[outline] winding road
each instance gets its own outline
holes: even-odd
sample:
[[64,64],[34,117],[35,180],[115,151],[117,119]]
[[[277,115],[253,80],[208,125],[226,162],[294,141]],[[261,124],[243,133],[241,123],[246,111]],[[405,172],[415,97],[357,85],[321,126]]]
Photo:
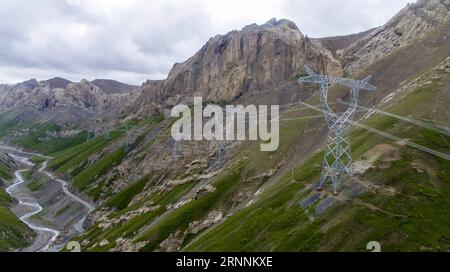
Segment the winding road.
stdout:
[[18,218],[30,228],[38,233],[38,239],[46,239],[46,244],[37,251],[52,251],[56,249],[51,247],[51,246],[56,240],[60,234],[59,230],[54,229],[34,223],[32,223],[28,220],[35,215],[39,214],[44,209],[33,197],[25,195],[23,191],[18,190],[19,185],[23,184],[25,181],[21,174],[35,165],[24,155],[39,156],[48,159],[42,163],[42,164],[38,170],[41,173],[46,175],[51,179],[60,183],[64,193],[70,198],[86,207],[87,212],[83,218],[74,224],[74,229],[80,233],[84,232],[83,224],[88,214],[92,212],[95,208],[94,206],[69,191],[68,187],[68,183],[64,180],[55,177],[53,174],[46,170],[48,162],[51,157],[41,155],[37,153],[28,152],[8,146],[0,145],[0,149],[7,150],[10,156],[28,167],[26,168],[15,171],[15,182],[5,190],[14,198],[18,200],[20,206],[26,209],[27,213]]

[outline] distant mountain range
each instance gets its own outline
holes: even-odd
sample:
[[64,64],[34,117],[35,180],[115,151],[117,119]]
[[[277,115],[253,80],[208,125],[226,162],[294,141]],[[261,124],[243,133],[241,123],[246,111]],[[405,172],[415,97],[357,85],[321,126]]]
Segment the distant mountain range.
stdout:
[[110,113],[113,117],[120,112],[120,108],[138,94],[134,92],[138,87],[112,80],[104,79],[97,79],[90,82],[86,80],[77,83],[61,78],[57,77],[48,80],[38,81],[33,79],[13,85],[8,85],[4,84],[0,85],[0,111],[6,112],[13,111],[16,116],[16,120],[22,122],[34,121],[43,122],[55,122],[61,124],[77,124],[89,118],[103,116]]
[[[379,241],[384,251],[450,251],[450,165],[447,157],[450,153],[450,2],[446,0],[421,0],[407,6],[383,26],[353,35],[315,39],[305,36],[292,21],[272,19],[261,25],[252,25],[210,38],[203,47],[185,62],[175,64],[165,80],[150,80],[137,87],[109,80],[82,81],[75,83],[59,78],[39,82],[32,80],[14,85],[0,85],[0,128],[2,139],[53,156],[48,165],[49,169],[71,181],[71,190],[98,206],[85,223],[86,232],[74,238],[80,243],[84,251],[365,251],[368,241]],[[203,96],[205,103],[277,104],[282,106],[280,121],[280,148],[274,152],[259,152],[259,142],[232,142],[223,157],[217,157],[219,142],[201,141],[182,141],[178,156],[169,130],[174,120],[168,116],[171,108],[178,103],[192,103],[192,96]],[[303,102],[313,107],[320,104],[316,86],[300,85],[296,79],[305,73],[304,64],[321,73],[359,79],[372,75],[371,83],[378,88],[375,93],[360,92],[358,111],[351,134],[355,176],[345,179],[340,195],[335,197],[326,189],[319,193],[313,188],[320,176],[323,144],[328,136],[321,112],[304,106]],[[328,96],[333,109],[339,113],[347,108],[348,90],[331,88]],[[104,124],[110,127],[110,138],[104,129],[90,141],[87,132]],[[44,142],[38,140],[49,130],[58,135]],[[55,221],[56,212],[45,217],[50,222]],[[37,191],[37,197],[46,193]]]

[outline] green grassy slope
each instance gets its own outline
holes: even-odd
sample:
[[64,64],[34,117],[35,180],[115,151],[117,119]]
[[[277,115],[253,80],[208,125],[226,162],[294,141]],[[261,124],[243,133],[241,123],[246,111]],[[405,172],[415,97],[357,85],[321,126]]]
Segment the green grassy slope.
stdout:
[[239,182],[243,164],[240,164],[233,169],[227,174],[221,177],[214,183],[213,183],[216,188],[215,191],[190,202],[183,206],[175,210],[168,216],[164,218],[153,227],[141,234],[137,239],[137,241],[145,241],[147,245],[141,250],[146,251],[152,251],[158,249],[158,245],[172,233],[176,231],[185,230],[191,222],[202,219],[206,215],[215,207],[223,205],[227,206],[231,206],[234,204],[230,200],[233,190]]
[[[308,186],[317,181],[320,173],[321,153],[316,154],[291,172],[287,173],[254,204],[238,212],[211,230],[189,233],[182,238],[181,248],[188,251],[312,251],[365,250],[366,243],[372,240],[382,241],[383,250],[446,250],[445,242],[449,234],[445,227],[450,223],[445,208],[449,204],[447,196],[449,170],[448,163],[429,154],[394,143],[390,140],[362,129],[354,129],[351,135],[355,158],[362,158],[373,148],[381,144],[396,146],[400,155],[400,159],[389,161],[390,154],[384,154],[370,171],[359,178],[372,183],[387,191],[391,189],[396,192],[394,196],[371,192],[338,206],[319,216],[315,216],[313,206],[305,210],[299,206],[299,201],[310,193]],[[142,246],[141,251],[161,250],[160,244],[175,233],[182,234],[188,230],[190,223],[203,220],[212,211],[222,210],[226,211],[239,204],[239,195],[250,187],[253,191],[265,181],[249,182],[251,178],[267,171],[285,159],[285,155],[293,150],[293,146],[299,146],[307,135],[303,131],[317,128],[317,119],[295,121],[295,117],[313,116],[317,112],[301,109],[281,117],[294,119],[282,123],[280,129],[280,148],[275,152],[259,153],[259,144],[242,144],[233,157],[242,159],[239,163],[235,161],[235,166],[225,171],[212,182],[215,191],[191,201],[177,209],[168,210],[164,206],[139,215],[105,230],[100,226],[96,225],[78,239],[89,241],[84,250],[93,251],[107,251],[115,246],[117,239],[124,238]],[[450,139],[431,130],[421,128],[394,118],[376,114],[365,123],[370,126],[397,136],[409,138],[414,142],[442,152],[448,152]],[[156,196],[172,194],[171,204],[190,189],[191,184],[180,185],[180,194],[174,192],[178,187],[168,191],[156,191],[144,199],[130,205],[130,200],[139,193],[155,187],[152,182],[145,179],[129,186],[107,202],[105,206],[117,209],[110,218],[117,219],[148,205],[162,205]],[[418,88],[386,110],[392,113],[419,119],[433,120],[433,116],[428,116],[428,109],[434,105],[432,100],[450,84],[445,80]],[[426,222],[433,222],[434,227],[429,229],[428,242],[423,239],[412,242],[420,232],[426,232]],[[412,238],[398,242],[391,238],[394,228],[399,228],[399,233],[405,233]],[[375,176],[386,167],[390,169],[384,176]],[[434,188],[436,177],[442,185],[438,189]],[[411,230],[416,224],[424,227],[418,231]],[[98,246],[104,240],[108,241],[107,246]],[[317,97],[308,102],[317,105]],[[400,209],[396,203],[407,203]],[[420,160],[419,169],[414,159]],[[427,199],[432,191],[433,199]],[[440,211],[437,217],[434,210]]]
[[[68,147],[64,148],[53,154],[54,159],[49,162],[48,167],[59,173],[62,173],[70,175],[74,177],[84,171],[86,167],[85,163],[88,157],[101,151],[105,148],[123,137],[125,133],[124,130],[125,125],[120,127],[116,128],[110,132],[110,139],[106,140],[102,135],[89,142],[84,141],[86,140],[85,134],[79,144],[76,140],[78,134],[75,139],[70,137],[69,140],[72,144]],[[143,128],[144,131],[147,131],[157,124],[162,120],[161,116],[154,116],[141,121],[132,120],[126,125]],[[137,142],[143,138],[139,137]],[[122,149],[122,147],[118,147],[118,149]],[[118,156],[113,156],[114,158]]]
[[12,174],[9,170],[4,164],[0,163],[0,178],[6,180],[8,180],[12,178]]
[[15,137],[12,142],[30,149],[33,149],[38,151],[43,152],[48,148],[52,146],[50,143],[46,142],[39,141],[40,136],[41,137],[45,137],[47,135],[47,131],[52,132],[58,131],[61,129],[55,124],[40,124],[42,125],[34,126],[35,130],[26,135]]
[[[357,178],[377,188],[332,208],[322,215],[315,215],[316,204],[306,209],[300,207],[299,202],[311,193],[309,187],[319,178],[322,153],[309,156],[291,172],[276,177],[276,183],[251,205],[237,212],[212,229],[189,234],[182,238],[181,249],[188,251],[329,251],[364,250],[368,241],[375,240],[380,241],[384,250],[400,251],[415,250],[449,250],[449,198],[450,166],[448,161],[361,129],[354,129],[351,134],[354,158],[363,158],[382,144],[395,148],[395,154],[383,153],[370,170]],[[233,155],[232,167],[226,169],[213,180],[214,191],[195,199],[176,209],[171,206],[196,185],[195,181],[169,188],[161,187],[166,173],[145,173],[147,176],[129,185],[119,192],[106,191],[111,182],[102,178],[126,158],[128,151],[116,143],[124,136],[121,130],[111,131],[112,140],[107,141],[101,136],[86,144],[84,133],[65,139],[54,139],[47,142],[37,142],[38,136],[45,136],[45,130],[58,129],[51,124],[42,125],[32,134],[18,139],[16,143],[55,156],[48,165],[51,169],[72,179],[74,186],[96,200],[110,198],[98,209],[107,208],[115,210],[109,217],[115,222],[108,228],[97,224],[77,238],[88,251],[107,251],[116,246],[119,237],[143,245],[142,251],[160,250],[160,244],[174,234],[185,234],[191,223],[201,221],[213,211],[227,211],[241,204],[244,198],[255,193],[268,179],[264,174],[293,157],[287,154],[312,154],[321,140],[321,124],[317,119],[307,120],[291,120],[281,124],[280,148],[275,152],[259,152],[259,144],[249,143],[241,144]],[[363,70],[362,75],[374,71],[373,84],[379,87],[378,100],[395,90],[401,82],[408,82],[432,68],[450,52],[439,34],[410,45],[404,50],[399,50]],[[376,114],[364,123],[369,126],[444,153],[450,150],[449,137],[394,118]],[[417,89],[385,110],[399,115],[433,122],[437,114],[429,110],[440,103],[439,93],[449,89],[448,77]],[[149,119],[142,122],[131,122],[147,134],[158,120]],[[154,142],[147,142],[145,146],[140,146],[134,158],[143,158],[154,146]],[[285,118],[321,114],[310,110],[288,114]],[[367,93],[361,93],[361,103],[367,106],[369,101]],[[342,92],[332,90],[330,98],[343,97]],[[130,149],[136,148],[146,135],[142,135]],[[39,187],[40,182],[30,183],[30,190]],[[427,48],[427,57],[416,58]],[[308,103],[318,104],[317,96]]]
[[[178,209],[172,210],[165,209],[167,205],[175,203],[181,196],[189,191],[197,182],[192,182],[180,185],[167,191],[163,190],[157,190],[144,199],[130,205],[129,201],[139,193],[156,187],[158,183],[150,182],[145,179],[139,181],[122,190],[119,194],[115,195],[105,203],[106,207],[115,208],[116,212],[111,215],[112,218],[119,218],[124,214],[136,211],[150,203],[154,206],[160,206],[156,210],[139,215],[131,219],[122,225],[114,226],[110,229],[104,230],[96,226],[80,237],[90,241],[84,250],[97,251],[106,251],[114,247],[116,239],[121,238],[130,239],[135,242],[147,244],[142,250],[147,251],[158,249],[158,244],[175,231],[185,231],[191,222],[204,218],[209,212],[219,209],[229,209],[239,204],[240,200],[232,201],[242,190],[256,190],[267,178],[263,177],[246,182],[242,181],[267,172],[283,159],[283,154],[287,153],[294,142],[299,141],[300,132],[296,128],[304,126],[307,122],[303,120],[293,120],[282,125],[286,129],[278,151],[263,154],[259,153],[259,143],[247,143],[239,146],[239,158],[248,157],[244,160],[234,162],[235,167],[226,171],[213,182],[215,191],[190,202]],[[146,225],[159,216],[164,216],[159,222],[150,228]],[[106,246],[99,248],[98,244],[105,239],[111,242]],[[192,234],[186,237],[186,242],[197,236]],[[181,173],[180,178],[186,177]]]
[[[0,204],[0,251],[8,251],[25,247],[29,245],[29,241],[31,237],[31,231],[21,222],[5,207]],[[3,194],[2,189],[0,189],[0,197],[1,199]]]
[[[85,246],[85,250],[90,251],[107,251],[116,245],[117,239],[122,238],[129,239],[133,239],[141,228],[145,227],[152,220],[159,216],[166,211],[168,205],[173,204],[184,194],[192,188],[195,184],[189,183],[179,185],[169,190],[160,190],[149,196],[136,202],[131,204],[130,201],[137,193],[153,185],[158,185],[164,175],[159,174],[155,174],[146,177],[129,186],[106,202],[103,206],[116,208],[117,212],[111,216],[111,219],[118,220],[119,224],[115,224],[110,228],[105,231],[100,225],[95,225],[77,239],[81,241],[86,239],[90,242]],[[139,212],[137,216],[127,220],[120,219],[121,217],[134,212]],[[109,242],[106,246],[99,246],[99,242],[105,240]],[[151,209],[141,212],[139,210],[146,207]]]
[[[377,186],[378,191],[371,191],[329,210],[324,215],[315,216],[314,207],[302,209],[298,203],[311,191],[305,187],[319,179],[321,154],[318,154],[303,164],[297,167],[293,175],[285,175],[255,203],[237,213],[220,225],[197,238],[183,249],[187,251],[342,251],[364,251],[367,243],[374,240],[380,242],[384,251],[450,251],[450,196],[450,162],[446,160],[413,148],[396,143],[391,140],[361,129],[354,129],[351,135],[354,158],[361,158],[374,147],[380,144],[394,145],[398,150],[398,155],[384,154],[376,161],[374,167],[358,178]],[[366,124],[441,152],[450,153],[450,137],[391,117],[378,114],[367,120]],[[428,114],[430,108],[436,106],[433,98],[450,86],[449,78],[445,78],[437,82],[417,89],[386,111],[419,119]]]
[[[13,200],[9,194],[2,188],[0,186],[0,251],[8,251],[17,249],[25,247],[29,245],[29,242],[33,235],[32,231],[13,214],[8,208],[12,204]],[[0,173],[0,177],[3,179],[10,179],[12,174],[11,173],[6,166],[0,163],[0,169],[3,169]]]
[[112,142],[122,136],[122,132],[111,132],[111,140],[105,140],[104,137],[96,137],[93,141],[89,142],[84,142],[80,144],[64,150],[55,154],[54,155],[54,159],[51,160],[48,165],[51,169],[59,173],[69,174],[74,176],[78,173],[82,171],[79,167],[81,163],[85,161],[88,157],[100,151]]

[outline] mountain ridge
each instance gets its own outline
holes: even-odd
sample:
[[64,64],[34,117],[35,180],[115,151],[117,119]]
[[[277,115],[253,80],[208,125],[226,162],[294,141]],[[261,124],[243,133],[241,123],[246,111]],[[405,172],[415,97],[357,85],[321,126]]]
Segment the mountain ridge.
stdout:
[[304,36],[293,22],[285,19],[280,20],[272,19],[261,25],[252,24],[244,27],[241,31],[233,30],[224,35],[217,35],[209,39],[207,43],[196,53],[184,62],[175,64],[169,73],[167,79],[156,81],[147,81],[142,87],[142,94],[134,107],[137,111],[160,112],[178,103],[189,103],[193,95],[202,96],[205,101],[218,102],[231,102],[242,96],[276,87],[282,82],[302,72],[304,62],[308,63],[314,69],[334,75],[342,75],[342,70],[339,64],[328,51],[323,51],[314,44],[309,38]]
[[[306,38],[289,20],[269,20],[266,24],[245,26],[242,30],[212,37],[197,53],[183,63],[175,64],[166,80],[148,81],[133,92],[134,98],[121,101],[121,111],[108,134],[102,131],[89,141],[85,140],[89,134],[81,127],[75,136],[54,138],[44,142],[36,142],[50,126],[37,126],[36,130],[15,139],[17,143],[55,156],[48,164],[49,169],[71,181],[70,188],[99,206],[87,219],[84,226],[88,230],[74,239],[80,243],[84,251],[310,251],[363,251],[368,241],[380,241],[386,250],[423,251],[436,251],[449,249],[449,165],[448,161],[413,147],[412,143],[447,154],[450,149],[450,140],[443,127],[434,125],[450,122],[450,112],[447,107],[450,69],[450,41],[447,36],[450,23],[443,7],[448,11],[446,1],[428,0],[407,7],[385,26],[338,40]],[[318,193],[313,188],[320,175],[323,144],[327,136],[321,113],[300,104],[318,105],[320,101],[315,87],[301,85],[296,82],[306,63],[318,72],[359,79],[372,73],[371,83],[379,88],[375,94],[361,92],[355,122],[373,129],[352,128],[351,137],[355,166],[355,176],[345,180],[340,196],[333,196],[327,189]],[[218,158],[219,143],[215,141],[182,141],[178,155],[169,131],[174,119],[168,118],[169,108],[178,103],[190,103],[194,95],[202,96],[206,102],[250,104],[281,104],[279,150],[268,153],[259,151],[259,142],[232,142],[224,155]],[[332,88],[328,98],[334,110],[341,111],[346,108],[347,90]],[[109,116],[93,115],[93,128],[100,128]],[[85,81],[71,87],[76,91],[90,91],[91,83]],[[428,23],[428,17],[435,12],[438,21]],[[413,28],[418,21],[425,24]]]
[[12,85],[0,84],[0,111],[5,112],[17,111],[17,120],[24,122],[40,120],[47,122],[51,121],[61,124],[80,124],[86,119],[104,116],[108,114],[115,116],[120,114],[121,107],[136,96],[133,92],[138,86],[129,85],[113,80],[102,80],[98,79],[91,82],[84,80],[77,82],[73,82],[59,77],[48,80],[38,81],[33,79]]

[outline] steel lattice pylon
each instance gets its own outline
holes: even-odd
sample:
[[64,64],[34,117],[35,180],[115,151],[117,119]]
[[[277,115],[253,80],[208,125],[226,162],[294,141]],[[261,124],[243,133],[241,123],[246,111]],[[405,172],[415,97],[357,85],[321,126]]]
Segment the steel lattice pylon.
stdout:
[[[318,187],[318,191],[322,189],[324,184],[329,177],[331,179],[335,195],[337,194],[340,186],[340,179],[342,174],[353,175],[351,147],[349,136],[349,132],[351,124],[350,122],[353,118],[357,107],[359,90],[375,91],[377,88],[368,83],[370,76],[362,80],[356,80],[323,75],[317,74],[307,66],[304,66],[309,76],[302,77],[297,81],[300,83],[310,83],[319,84],[320,88],[320,105],[324,114],[327,128],[328,129],[327,140],[324,150],[324,157],[322,167],[322,171]],[[329,86],[334,84],[343,85],[350,88],[350,99],[349,108],[343,113],[338,115],[331,110],[327,101]]]
[[180,142],[180,140],[174,140],[172,154],[173,158],[178,158],[182,156],[182,150]]
[[87,134],[86,141],[88,142],[92,141],[95,137],[95,133],[90,131],[89,129],[87,132]]
[[228,130],[233,124],[229,122],[227,122],[223,125],[222,130],[222,140],[219,140],[218,142],[216,155],[218,163],[219,162],[220,162],[225,155],[227,154],[229,146],[229,142],[227,138],[227,132]]
[[228,147],[228,143],[226,139],[226,134],[227,128],[226,124],[224,129],[223,127],[223,133],[222,131],[223,137],[223,139],[218,141],[217,151],[216,153],[217,161],[219,161],[220,162],[225,155],[226,155]]
[[181,145],[181,141],[180,139],[182,138],[180,134],[177,134],[176,137],[176,139],[172,138],[170,139],[173,141],[172,152],[172,157],[175,159],[177,159],[183,156],[183,151]]

